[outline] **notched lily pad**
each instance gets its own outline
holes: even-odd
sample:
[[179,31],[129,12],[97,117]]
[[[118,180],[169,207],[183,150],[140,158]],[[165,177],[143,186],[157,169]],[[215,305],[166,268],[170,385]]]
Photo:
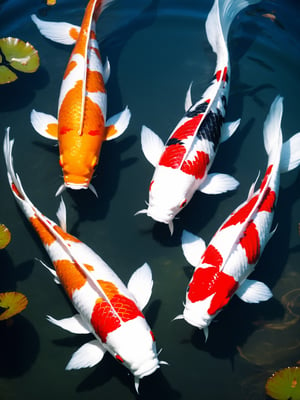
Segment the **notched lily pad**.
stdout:
[[6,292],[4,293],[0,293],[0,307],[5,310],[5,311],[0,314],[0,321],[2,320],[6,320],[12,317],[13,316],[18,314],[25,309],[28,303],[27,297],[21,293],[17,292]]
[[271,397],[276,400],[300,400],[300,367],[289,367],[277,371],[268,379],[265,387],[267,395]]
[[[11,239],[11,234],[9,230],[4,224],[0,224],[0,249],[4,249],[9,243]],[[0,80],[1,78],[1,66],[0,68]]]
[[30,73],[34,72],[39,68],[40,62],[38,52],[30,43],[23,41],[17,38],[9,37],[0,39],[0,48],[6,60],[10,65],[10,66],[19,71]]

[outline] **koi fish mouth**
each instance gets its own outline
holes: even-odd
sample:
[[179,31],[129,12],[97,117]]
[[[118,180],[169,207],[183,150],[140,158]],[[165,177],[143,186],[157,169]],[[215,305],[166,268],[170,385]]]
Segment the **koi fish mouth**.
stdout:
[[146,214],[154,220],[168,225],[171,235],[173,234],[174,230],[173,218],[175,218],[171,215],[164,216],[154,213],[151,208],[148,207],[148,209],[143,209],[135,213],[135,215],[144,214]]
[[91,183],[87,184],[81,184],[67,183],[63,183],[59,188],[56,193],[55,196],[57,196],[61,194],[64,190],[68,189],[77,190],[86,189],[90,189],[95,195],[98,199],[98,195],[97,192],[95,188]]

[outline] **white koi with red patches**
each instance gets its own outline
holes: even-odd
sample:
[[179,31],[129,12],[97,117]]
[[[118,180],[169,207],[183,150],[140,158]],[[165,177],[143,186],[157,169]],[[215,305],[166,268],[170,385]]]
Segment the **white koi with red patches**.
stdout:
[[55,271],[47,267],[64,289],[70,300],[78,313],[73,317],[60,320],[48,317],[51,322],[73,333],[92,333],[96,339],[86,344],[74,353],[66,369],[76,369],[84,367],[91,367],[100,362],[105,352],[111,353],[113,357],[122,362],[134,375],[136,388],[138,389],[139,380],[155,371],[162,362],[158,361],[156,346],[153,334],[143,315],[142,311],[151,296],[153,281],[150,267],[146,263],[135,272],[130,279],[127,287],[106,263],[92,250],[78,239],[66,232],[66,212],[63,200],[57,214],[61,226],[56,225],[53,221],[46,217],[32,204],[22,187],[20,179],[14,172],[12,154],[13,140],[9,140],[9,129],[7,129],[4,144],[4,152],[10,186],[13,194],[18,204],[39,236],[55,268]]
[[58,116],[57,120],[52,116],[33,110],[31,114],[31,122],[36,131],[45,137],[52,139],[58,139],[60,156],[59,161],[63,171],[64,181],[57,194],[66,188],[77,189],[85,189],[89,187],[96,194],[95,188],[90,184],[95,168],[98,164],[103,141],[113,139],[121,135],[128,126],[131,115],[127,107],[120,113],[107,120],[107,99],[105,84],[109,77],[110,70],[108,60],[103,67],[96,37],[96,22],[99,16],[113,0],[90,0],[86,8],[81,27],[74,26],[70,24],[42,21],[33,14],[32,19],[42,34],[49,39],[60,43],[75,44],[63,78],[58,103]]
[[236,209],[225,221],[213,237],[207,248],[203,240],[188,232],[184,232],[182,239],[183,250],[187,260],[196,268],[188,287],[183,315],[176,318],[183,318],[192,325],[204,330],[206,337],[208,333],[208,326],[214,318],[230,300],[233,295],[237,294],[243,301],[255,303],[268,300],[272,295],[270,290],[263,282],[252,281],[247,279],[254,269],[261,256],[266,245],[273,233],[271,230],[275,206],[277,201],[280,181],[280,174],[296,168],[300,163],[300,133],[296,134],[285,143],[282,143],[281,121],[283,109],[282,98],[278,96],[274,101],[264,124],[264,142],[268,157],[268,164],[265,175],[258,190],[254,192],[255,183],[251,186],[247,200]]
[[261,0],[215,0],[212,8],[206,20],[206,31],[208,40],[217,57],[214,79],[199,101],[192,104],[190,89],[188,91],[185,104],[186,113],[174,129],[165,145],[156,134],[144,126],[141,133],[142,149],[147,159],[156,168],[151,183],[148,208],[138,213],[145,213],[157,221],[168,224],[172,234],[173,228],[173,219],[189,202],[197,190],[211,194],[223,193],[229,190],[233,190],[238,186],[238,182],[232,177],[226,174],[207,174],[213,162],[220,143],[228,139],[235,131],[239,124],[240,120],[230,123],[224,123],[228,99],[230,80],[230,67],[227,43],[228,32],[232,22],[237,14],[247,6],[258,2]]

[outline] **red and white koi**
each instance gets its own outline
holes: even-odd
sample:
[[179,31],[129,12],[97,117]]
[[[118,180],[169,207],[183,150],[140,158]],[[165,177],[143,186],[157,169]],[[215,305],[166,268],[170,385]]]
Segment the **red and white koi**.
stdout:
[[233,211],[217,231],[207,247],[202,239],[185,231],[182,236],[182,243],[183,251],[187,259],[196,269],[188,285],[184,313],[176,318],[183,318],[190,324],[204,330],[205,336],[208,336],[208,327],[212,320],[228,303],[234,294],[238,295],[244,302],[255,303],[268,300],[272,295],[271,291],[264,283],[247,279],[254,269],[261,256],[266,245],[274,232],[271,228],[280,185],[280,174],[296,168],[300,163],[300,132],[296,134],[286,142],[282,143],[281,123],[283,108],[283,99],[278,96],[273,102],[264,124],[264,143],[268,158],[268,165],[263,179],[258,190],[254,192],[256,182],[252,184],[246,201]]
[[97,195],[95,188],[90,183],[95,169],[99,161],[101,148],[104,141],[116,138],[122,134],[128,126],[131,114],[127,107],[120,113],[112,117],[106,121],[107,107],[107,98],[105,86],[110,74],[110,68],[108,60],[103,67],[96,37],[96,22],[101,13],[113,0],[90,0],[86,8],[81,27],[62,22],[50,22],[41,20],[33,14],[32,19],[42,34],[49,39],[59,43],[68,44],[75,44],[65,71],[61,87],[58,105],[58,118],[33,110],[31,114],[31,122],[35,130],[44,137],[51,139],[58,140],[59,146],[59,162],[63,171],[64,183],[59,189],[57,194],[61,193],[65,188],[78,189],[84,189],[89,188]]
[[134,376],[136,389],[138,390],[139,380],[144,377],[153,373],[163,362],[158,360],[155,338],[142,312],[151,295],[153,284],[151,270],[147,263],[135,271],[131,277],[127,287],[113,271],[93,250],[66,231],[66,210],[62,200],[57,215],[60,222],[60,227],[45,216],[32,204],[22,187],[21,181],[14,171],[12,155],[12,150],[14,141],[9,139],[9,127],[4,142],[4,152],[10,187],[18,204],[39,236],[54,266],[55,271],[47,267],[54,276],[57,283],[61,283],[68,297],[78,313],[72,317],[58,320],[48,316],[48,320],[64,329],[73,333],[85,334],[92,333],[96,339],[85,344],[75,352],[66,367],[67,370],[94,366],[101,360],[106,351],[130,370]]
[[173,232],[173,219],[190,201],[197,190],[211,194],[222,193],[236,188],[239,184],[234,178],[226,174],[207,174],[213,162],[220,143],[228,139],[235,131],[239,125],[240,120],[229,123],[224,123],[225,114],[228,100],[230,77],[230,67],[227,43],[228,32],[232,22],[237,14],[248,5],[256,3],[261,0],[215,0],[206,20],[206,31],[208,40],[217,57],[213,81],[200,100],[192,104],[190,86],[186,96],[184,117],[180,120],[167,141],[165,146],[160,138],[152,131],[144,125],[141,134],[142,149],[147,160],[156,168],[149,189],[149,203],[147,209],[139,211],[138,213],[145,213],[157,221],[168,224],[171,232]]

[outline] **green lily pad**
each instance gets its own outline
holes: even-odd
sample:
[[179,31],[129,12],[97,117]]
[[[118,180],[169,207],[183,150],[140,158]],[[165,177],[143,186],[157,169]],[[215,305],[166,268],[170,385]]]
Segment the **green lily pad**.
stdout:
[[15,69],[19,71],[30,73],[34,72],[38,69],[40,62],[38,52],[30,43],[23,41],[17,38],[9,37],[0,39],[0,48],[5,57],[7,62]]
[[300,367],[289,367],[280,370],[274,373],[267,381],[265,388],[268,395],[274,399],[279,400],[296,400],[300,399]]
[[5,66],[1,65],[0,66],[0,84],[4,84],[13,82],[14,81],[18,78],[16,74],[11,70]]
[[[4,224],[0,224],[0,249],[2,249],[6,247],[10,241],[11,239],[11,234],[9,230]],[[0,73],[0,78],[1,76],[1,71]]]

